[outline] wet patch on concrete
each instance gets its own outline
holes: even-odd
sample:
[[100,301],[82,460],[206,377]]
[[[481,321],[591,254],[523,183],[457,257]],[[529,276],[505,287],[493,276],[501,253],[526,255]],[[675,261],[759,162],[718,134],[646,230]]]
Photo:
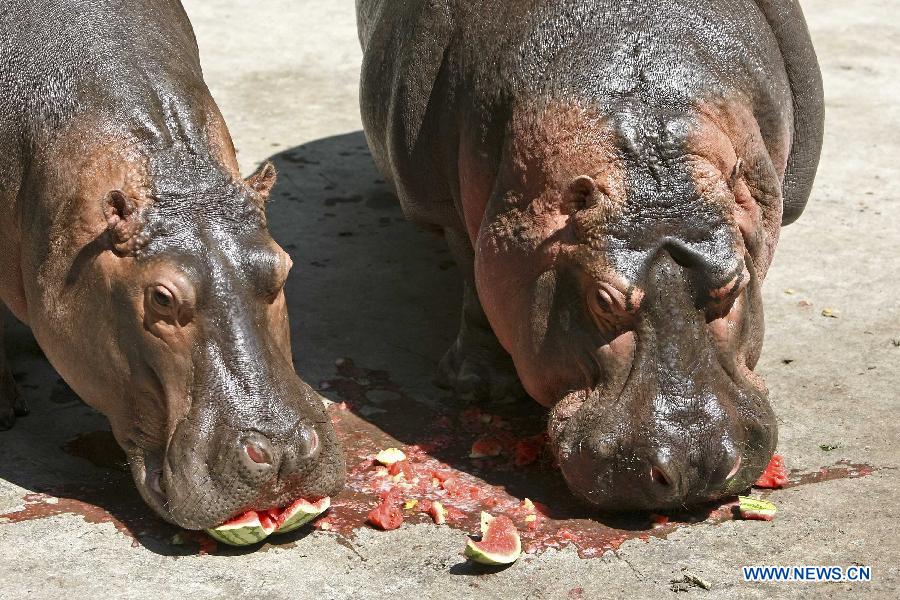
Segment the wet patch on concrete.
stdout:
[[[319,384],[321,392],[339,401],[328,408],[348,458],[347,488],[333,501],[331,510],[311,524],[314,529],[333,532],[338,542],[350,547],[358,529],[373,526],[367,522],[369,513],[383,502],[398,508],[405,523],[434,523],[436,501],[446,510],[446,525],[469,535],[478,532],[481,511],[509,516],[519,529],[526,553],[538,554],[549,548],[573,547],[582,558],[598,557],[632,539],[664,538],[676,529],[701,523],[715,524],[735,518],[736,499],[667,515],[640,514],[601,516],[572,497],[543,442],[547,411],[529,400],[504,404],[468,405],[450,395],[430,399],[428,403],[414,399],[384,371],[361,368],[348,358],[336,361],[336,376]],[[309,527],[293,534],[270,538],[260,546],[237,548],[218,546],[202,532],[184,532],[160,519],[143,503],[132,481],[125,456],[108,430],[85,432],[68,441],[62,450],[92,463],[102,474],[88,483],[53,486],[26,495],[20,508],[0,516],[0,525],[66,514],[78,515],[90,523],[109,523],[138,544],[161,554],[238,554],[289,546],[311,531]],[[786,488],[832,480],[865,477],[877,469],[870,465],[840,461],[811,473],[791,470]],[[390,447],[402,448],[408,459],[388,467],[373,460],[377,451]],[[758,490],[757,494],[768,496],[772,490]]]
[[[347,358],[336,362],[338,376],[319,385],[324,393],[339,397],[343,401],[331,407],[332,419],[348,455],[348,489],[334,502],[331,512],[314,523],[317,528],[330,530],[351,538],[360,527],[367,527],[367,513],[384,501],[401,508],[405,523],[432,523],[432,517],[426,512],[433,502],[440,502],[447,510],[447,525],[467,533],[477,533],[480,511],[508,515],[520,530],[525,551],[537,554],[549,548],[574,547],[582,558],[598,557],[631,539],[663,538],[676,529],[699,523],[717,523],[734,519],[736,498],[684,512],[665,515],[642,514],[601,516],[576,500],[568,490],[548,450],[542,446],[547,412],[535,403],[525,400],[513,404],[466,405],[449,396],[429,405],[412,398],[383,371],[360,368]],[[792,471],[786,488],[840,478],[859,478],[874,472],[873,466],[840,462],[812,473]],[[380,449],[397,446],[409,457],[401,464],[386,468],[372,459]],[[760,490],[766,496],[771,490]]]

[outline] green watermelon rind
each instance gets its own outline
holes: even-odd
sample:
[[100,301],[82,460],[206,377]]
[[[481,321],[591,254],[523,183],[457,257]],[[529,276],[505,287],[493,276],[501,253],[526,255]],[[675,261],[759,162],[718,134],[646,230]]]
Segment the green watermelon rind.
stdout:
[[[520,536],[516,530],[515,535],[515,546],[512,552],[505,553],[489,552],[478,547],[478,542],[471,539],[467,540],[466,546],[463,553],[465,557],[478,563],[488,565],[505,565],[514,563],[520,557],[522,552]],[[490,515],[486,512],[482,511],[480,524],[483,539],[487,536],[488,529],[491,523],[495,518]]]
[[241,523],[227,524],[218,527],[204,530],[208,535],[217,541],[234,546],[246,546],[261,542],[271,535],[276,534],[285,534],[297,530],[330,508],[330,498],[326,497],[314,503],[303,500],[296,502],[286,510],[293,508],[294,512],[278,526],[268,528],[262,525],[258,516],[254,519],[244,516]]
[[224,525],[217,528],[207,529],[206,532],[209,536],[218,541],[233,546],[245,546],[254,544],[262,541],[268,537],[274,530],[265,528],[257,519],[256,524],[238,525]]
[[488,565],[504,565],[514,563],[521,555],[521,541],[517,542],[515,552],[503,554],[487,552],[476,547],[477,542],[470,539],[467,542],[464,552],[464,556],[478,563]]
[[[330,508],[330,498],[326,497],[316,503],[304,502],[298,505],[295,513],[286,519],[274,532],[274,534],[285,534],[296,530],[305,525]],[[313,508],[313,511],[305,510],[304,504]]]
[[777,511],[776,505],[766,500],[759,499],[745,496],[739,496],[739,508],[742,513],[749,513],[770,516],[774,516]]

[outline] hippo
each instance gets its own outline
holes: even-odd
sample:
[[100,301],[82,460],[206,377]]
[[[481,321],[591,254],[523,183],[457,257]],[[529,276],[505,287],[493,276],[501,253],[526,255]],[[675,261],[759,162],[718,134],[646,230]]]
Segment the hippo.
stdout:
[[[299,498],[316,499],[335,494],[343,485],[345,459],[321,399],[294,371],[284,286],[292,260],[267,232],[266,202],[277,176],[269,162],[247,179],[241,177],[231,137],[203,79],[195,37],[185,11],[178,0],[6,0],[0,30],[0,299],[16,318],[29,326],[43,353],[66,382],[88,404],[108,417],[114,437],[126,454],[135,483],[145,502],[165,519],[187,529],[213,528],[245,510],[279,508]],[[13,380],[6,355],[0,354],[0,426],[7,428],[27,410]]]
[[749,487],[767,466],[777,444],[777,426],[764,381],[755,371],[763,339],[762,283],[773,258],[781,226],[797,220],[808,200],[824,136],[821,74],[801,9],[795,0],[661,0],[654,2],[535,0],[356,0],[358,28],[363,54],[360,91],[362,121],[371,153],[409,219],[444,236],[463,276],[464,287],[460,333],[439,364],[439,380],[463,396],[491,400],[529,396],[548,409],[548,441],[569,490],[599,511],[664,511],[729,497]]

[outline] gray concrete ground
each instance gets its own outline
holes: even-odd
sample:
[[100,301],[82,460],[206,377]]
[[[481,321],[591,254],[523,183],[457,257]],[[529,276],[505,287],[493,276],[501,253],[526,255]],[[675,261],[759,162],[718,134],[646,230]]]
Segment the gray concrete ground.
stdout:
[[[691,588],[684,596],[713,598],[812,597],[824,594],[895,598],[900,581],[897,525],[900,359],[900,142],[895,130],[900,118],[900,22],[896,2],[819,0],[805,4],[825,76],[827,103],[826,145],[813,197],[803,218],[785,230],[765,291],[768,330],[760,370],[767,378],[781,427],[780,449],[790,466],[810,472],[841,459],[877,467],[873,475],[791,488],[771,494],[782,511],[773,523],[732,521],[681,528],[664,539],[634,540],[601,558],[583,561],[572,551],[553,551],[523,559],[505,571],[478,575],[459,567],[460,531],[417,524],[386,533],[363,529],[349,544],[320,531],[289,544],[237,555],[179,555],[148,539],[136,544],[105,519],[66,513],[31,520],[0,519],[0,597],[260,598],[599,598],[676,596],[670,585],[685,567],[711,581],[712,590]],[[345,355],[364,367],[386,369],[407,393],[428,402],[439,396],[430,381],[436,362],[455,334],[460,287],[441,242],[407,224],[380,182],[365,148],[357,110],[358,52],[351,0],[185,1],[196,30],[208,83],[231,128],[245,173],[273,154],[282,170],[270,219],[275,236],[292,253],[296,267],[288,288],[298,370],[312,384],[334,375],[334,360]],[[107,472],[60,449],[75,434],[105,428],[103,419],[68,395],[20,325],[9,334],[14,364],[34,412],[0,437],[0,514],[27,507],[26,494],[78,484],[100,486]],[[872,565],[874,581],[863,584],[759,584],[740,581],[741,564],[855,565]],[[89,497],[89,501],[114,513],[113,492]],[[821,315],[824,308],[836,310],[838,319]]]

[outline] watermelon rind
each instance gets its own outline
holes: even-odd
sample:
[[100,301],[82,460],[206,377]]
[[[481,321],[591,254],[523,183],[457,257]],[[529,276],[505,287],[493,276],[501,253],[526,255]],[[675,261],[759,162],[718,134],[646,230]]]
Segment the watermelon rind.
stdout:
[[[495,552],[487,551],[479,546],[480,542],[468,539],[463,553],[465,557],[478,563],[488,565],[506,565],[515,562],[520,556],[522,551],[521,546],[521,541],[517,531],[514,538],[514,546],[512,550],[508,552]],[[481,516],[481,529],[483,541],[487,536],[489,527],[494,518],[486,512],[482,511]]]
[[392,447],[391,448],[387,448],[380,451],[375,455],[375,460],[385,466],[389,466],[407,459],[406,455],[402,450]]
[[751,517],[770,519],[774,518],[777,511],[775,504],[765,500],[743,496],[739,496],[739,508],[741,515],[746,518]]
[[265,526],[259,519],[258,515],[254,513],[232,521],[216,528],[207,529],[206,533],[219,542],[234,546],[246,546],[260,542],[269,536],[274,530],[274,525],[270,527]]
[[281,534],[292,532],[313,520],[313,519],[327,510],[330,506],[330,497],[326,497],[316,502],[311,502],[304,500],[298,500],[286,509],[279,519],[281,522],[274,533]]

